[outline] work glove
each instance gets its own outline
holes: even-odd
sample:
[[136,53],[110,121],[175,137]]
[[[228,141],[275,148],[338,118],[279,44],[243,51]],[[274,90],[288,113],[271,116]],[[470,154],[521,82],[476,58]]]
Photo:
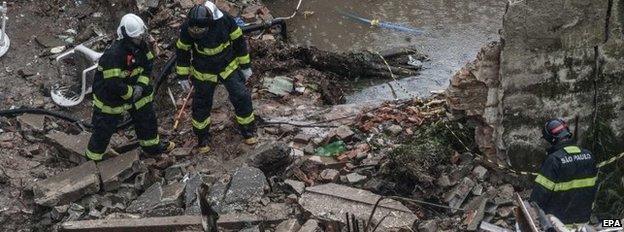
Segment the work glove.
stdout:
[[133,90],[132,101],[135,102],[139,100],[142,97],[144,89],[139,85],[135,85],[134,87],[133,85]]
[[248,68],[241,70],[241,71],[245,79],[245,81],[246,81],[251,77],[253,73],[251,69],[252,68]]

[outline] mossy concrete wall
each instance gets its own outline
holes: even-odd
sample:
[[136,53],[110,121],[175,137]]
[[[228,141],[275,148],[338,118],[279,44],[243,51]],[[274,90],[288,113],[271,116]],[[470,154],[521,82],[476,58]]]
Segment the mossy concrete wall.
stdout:
[[[504,18],[499,56],[480,56],[470,66],[479,68],[479,63],[489,64],[499,62],[499,72],[486,77],[468,78],[460,72],[453,79],[449,88],[451,108],[477,120],[483,133],[477,130],[477,140],[482,151],[492,158],[498,158],[499,162],[507,162],[519,169],[535,170],[543,159],[546,145],[542,140],[540,128],[548,118],[561,117],[573,123],[575,116],[580,117],[579,138],[583,144],[592,144],[584,136],[598,120],[607,124],[615,134],[624,150],[624,39],[623,29],[624,19],[624,0],[521,0],[509,1]],[[478,103],[463,101],[462,93],[470,93],[456,89],[478,85],[481,93],[487,93],[487,100]],[[461,86],[456,83],[481,82],[487,85],[465,84]],[[495,51],[489,44],[481,53]],[[481,72],[472,69],[472,77]],[[472,99],[466,94],[465,99]],[[464,82],[457,80],[463,77]]]

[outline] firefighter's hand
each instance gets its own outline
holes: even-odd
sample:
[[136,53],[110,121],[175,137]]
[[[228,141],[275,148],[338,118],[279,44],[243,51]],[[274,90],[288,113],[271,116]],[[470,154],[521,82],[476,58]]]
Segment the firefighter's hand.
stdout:
[[249,68],[241,70],[242,73],[245,79],[246,82],[249,78],[250,78],[253,73],[251,69],[252,68]]
[[133,85],[133,90],[132,101],[134,102],[138,101],[141,97],[143,93],[144,89],[139,85],[135,85],[134,87]]

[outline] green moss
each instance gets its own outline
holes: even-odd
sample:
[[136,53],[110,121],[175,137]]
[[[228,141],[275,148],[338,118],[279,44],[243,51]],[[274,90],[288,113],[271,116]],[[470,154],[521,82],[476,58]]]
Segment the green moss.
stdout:
[[419,128],[415,131],[414,135],[408,138],[405,143],[389,153],[388,160],[382,167],[381,174],[398,182],[406,182],[412,184],[417,184],[420,174],[429,175],[435,171],[435,167],[443,163],[447,163],[454,150],[461,151],[465,151],[467,146],[469,150],[475,148],[474,139],[474,127],[458,122],[439,121],[439,122]]

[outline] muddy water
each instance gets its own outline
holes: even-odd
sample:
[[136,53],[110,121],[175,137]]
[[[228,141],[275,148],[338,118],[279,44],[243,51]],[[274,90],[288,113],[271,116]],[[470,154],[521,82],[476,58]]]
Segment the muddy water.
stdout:
[[[414,46],[430,56],[430,61],[425,63],[420,75],[390,82],[399,98],[414,96],[427,97],[432,90],[445,89],[452,74],[475,57],[480,47],[489,41],[498,40],[498,32],[502,25],[502,17],[504,13],[506,0],[347,0],[303,0],[300,12],[315,12],[305,18],[302,13],[288,23],[289,31],[293,42],[303,45],[312,45],[323,49],[339,51],[369,50],[378,51],[397,47]],[[387,83],[359,83],[364,85],[361,90],[348,97],[347,102],[355,102],[392,99],[394,98]],[[424,35],[416,36],[392,30],[373,27],[342,16],[337,10],[346,11],[367,19],[379,19],[383,22],[390,22],[424,30]],[[273,14],[278,16],[291,14],[297,2],[296,0],[265,0],[264,3],[269,6]]]

